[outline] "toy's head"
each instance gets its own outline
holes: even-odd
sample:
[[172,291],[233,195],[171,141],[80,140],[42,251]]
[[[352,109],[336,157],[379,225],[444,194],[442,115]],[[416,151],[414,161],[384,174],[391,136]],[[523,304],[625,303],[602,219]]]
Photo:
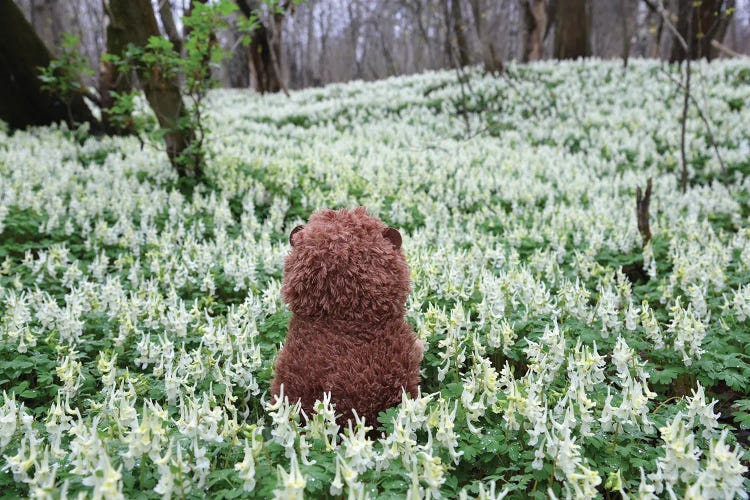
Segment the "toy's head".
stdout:
[[297,227],[290,233],[291,252],[285,260],[282,294],[291,311],[296,315],[334,319],[375,321],[403,317],[410,285],[409,272],[401,246],[401,236],[397,230],[388,227],[380,220],[367,214],[363,206],[353,210],[322,210],[313,214],[307,225]]

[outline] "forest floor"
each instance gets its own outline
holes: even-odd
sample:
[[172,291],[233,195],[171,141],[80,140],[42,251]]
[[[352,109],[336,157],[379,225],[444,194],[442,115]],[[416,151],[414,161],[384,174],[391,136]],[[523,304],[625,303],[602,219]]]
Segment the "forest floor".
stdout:
[[[747,429],[750,425],[750,114],[750,65],[734,61],[694,64],[692,105],[685,126],[688,190],[680,189],[682,91],[669,77],[680,79],[678,68],[635,59],[625,71],[619,63],[591,61],[511,66],[499,78],[469,70],[460,84],[455,72],[439,72],[368,83],[355,82],[273,96],[218,89],[209,95],[207,179],[196,185],[177,180],[158,141],[129,137],[97,138],[55,127],[0,133],[0,389],[0,490],[5,497],[86,492],[94,496],[223,498],[352,495],[402,499],[404,495],[495,498],[505,490],[511,497],[657,495],[737,496],[747,489]],[[293,402],[270,404],[268,393],[275,358],[290,319],[279,293],[289,231],[318,209],[362,206],[400,231],[413,282],[406,317],[426,346],[420,395],[380,415],[378,440],[361,425],[338,428],[327,405],[306,423]],[[636,191],[652,180],[649,217],[652,240],[644,246],[636,215]]]

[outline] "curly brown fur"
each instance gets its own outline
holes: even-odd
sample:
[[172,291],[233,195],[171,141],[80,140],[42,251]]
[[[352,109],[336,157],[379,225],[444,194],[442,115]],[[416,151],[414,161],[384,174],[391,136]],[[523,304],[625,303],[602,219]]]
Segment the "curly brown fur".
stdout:
[[417,394],[422,347],[404,319],[406,299],[410,288],[409,272],[401,247],[398,232],[387,228],[379,219],[369,216],[362,206],[354,210],[323,210],[312,215],[308,224],[291,234],[292,250],[285,262],[282,296],[293,314],[285,343],[277,359],[275,376],[271,385],[272,394],[279,396],[281,383],[290,401],[301,400],[303,410],[310,416],[315,401],[323,399],[324,392],[329,392],[343,421],[352,417],[352,408],[371,425],[377,426],[377,414],[401,401],[402,389],[413,396]]

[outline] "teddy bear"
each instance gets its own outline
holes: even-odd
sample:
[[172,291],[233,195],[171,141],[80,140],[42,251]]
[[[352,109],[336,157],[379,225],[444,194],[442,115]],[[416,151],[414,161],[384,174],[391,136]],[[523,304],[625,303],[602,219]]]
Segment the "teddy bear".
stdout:
[[279,397],[283,384],[283,394],[292,403],[299,401],[305,414],[310,418],[316,400],[323,400],[324,393],[330,392],[340,423],[352,419],[354,411],[372,427],[377,427],[377,414],[401,402],[403,391],[416,398],[419,381],[419,370],[424,348],[405,320],[405,304],[410,288],[410,273],[401,247],[402,239],[400,233],[367,213],[363,206],[352,210],[322,210],[312,214],[307,225],[295,227],[290,236],[291,251],[285,260],[281,293],[292,314],[285,342],[277,358],[270,392]]

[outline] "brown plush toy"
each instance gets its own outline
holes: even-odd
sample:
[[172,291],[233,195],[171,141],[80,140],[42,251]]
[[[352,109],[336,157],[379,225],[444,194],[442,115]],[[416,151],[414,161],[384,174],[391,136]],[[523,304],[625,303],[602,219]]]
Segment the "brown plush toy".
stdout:
[[364,206],[353,210],[324,210],[314,213],[307,225],[296,227],[290,234],[291,252],[285,260],[282,294],[292,313],[285,344],[278,355],[271,392],[278,397],[282,383],[284,396],[292,402],[299,400],[305,413],[310,417],[315,400],[322,400],[325,392],[330,392],[342,424],[352,417],[352,408],[371,426],[376,427],[378,413],[401,402],[403,389],[413,397],[417,394],[423,347],[405,320],[405,304],[410,287],[409,271],[401,247],[401,234],[365,212]]

